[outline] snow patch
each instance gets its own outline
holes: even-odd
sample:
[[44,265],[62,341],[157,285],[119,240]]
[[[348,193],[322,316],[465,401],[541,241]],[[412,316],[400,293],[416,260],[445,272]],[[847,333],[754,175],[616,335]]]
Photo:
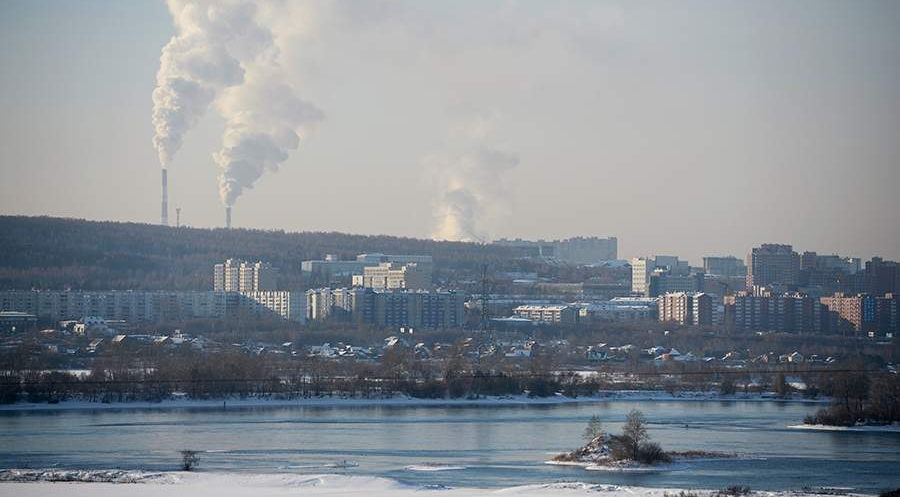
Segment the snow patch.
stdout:
[[441,471],[453,471],[464,470],[468,468],[465,466],[444,465],[438,464],[424,464],[422,465],[414,465],[406,466],[404,469],[408,471],[434,472]]
[[868,425],[844,426],[813,424],[800,424],[787,426],[788,429],[813,430],[816,431],[833,431],[856,432],[883,432],[900,433],[900,425]]
[[179,483],[180,479],[178,475],[171,473],[151,473],[139,471],[111,470],[61,470],[39,469],[6,469],[0,471],[0,482],[70,482],[127,484],[140,483]]

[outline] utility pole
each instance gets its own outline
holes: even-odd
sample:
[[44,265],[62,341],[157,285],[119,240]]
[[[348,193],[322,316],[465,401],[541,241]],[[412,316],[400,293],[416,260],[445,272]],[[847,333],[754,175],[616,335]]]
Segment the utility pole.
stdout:
[[[481,279],[481,293],[480,297],[481,307],[481,322],[476,343],[477,351],[477,360],[479,367],[481,363],[482,349],[484,349],[487,343],[487,337],[489,332],[490,326],[489,312],[488,308],[489,292],[487,276],[488,265],[486,252],[487,244],[484,239],[471,232],[468,234],[481,245],[482,254]],[[490,344],[493,345],[493,339]]]
[[482,265],[482,281],[481,304],[481,329],[482,333],[487,334],[489,327],[488,293],[487,273],[488,265],[485,261]]

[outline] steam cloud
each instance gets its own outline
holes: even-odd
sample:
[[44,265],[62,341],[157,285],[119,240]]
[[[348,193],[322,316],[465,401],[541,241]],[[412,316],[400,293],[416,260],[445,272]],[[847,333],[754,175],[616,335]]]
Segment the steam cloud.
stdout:
[[153,99],[154,142],[162,166],[166,168],[182,145],[185,133],[193,127],[213,102],[226,122],[222,149],[212,156],[220,168],[219,182],[221,201],[228,207],[267,170],[274,170],[287,159],[289,151],[297,148],[306,126],[324,118],[322,112],[312,105],[297,98],[283,76],[279,62],[279,52],[271,25],[277,24],[285,29],[293,29],[290,23],[279,22],[278,9],[286,9],[286,3],[243,0],[169,0],[168,5],[179,33],[163,48]]
[[252,22],[255,6],[246,2],[224,2],[169,0],[168,6],[178,32],[162,49],[156,87],[152,93],[153,109],[152,119],[155,130],[154,142],[162,167],[168,166],[182,145],[184,134],[195,125],[222,89],[243,82],[244,70],[237,58],[229,53],[229,46],[253,47],[265,43],[266,33]]
[[438,195],[434,213],[437,222],[431,238],[441,240],[466,241],[485,241],[492,236],[491,232],[506,213],[507,203],[506,172],[520,164],[518,155],[504,150],[488,141],[488,137],[493,124],[480,119],[462,128],[465,136],[465,152],[453,155],[434,155],[425,158],[424,162],[432,177],[437,180]]
[[219,181],[220,198],[225,206],[231,206],[246,188],[251,188],[257,179],[267,171],[275,171],[281,163],[287,160],[289,151],[297,148],[303,135],[307,132],[308,126],[324,118],[323,113],[313,105],[296,97],[291,87],[286,84],[277,65],[271,62],[264,62],[248,71],[248,82],[225,92],[218,107],[220,112],[227,120],[222,149],[213,156],[220,168]]

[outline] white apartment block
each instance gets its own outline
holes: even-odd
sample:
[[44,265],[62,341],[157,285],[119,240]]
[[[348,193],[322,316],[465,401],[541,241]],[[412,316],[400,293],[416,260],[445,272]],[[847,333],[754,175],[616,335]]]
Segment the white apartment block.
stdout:
[[649,284],[652,273],[656,266],[654,259],[640,257],[631,259],[632,275],[632,293],[640,295],[649,295]]
[[294,321],[303,321],[306,314],[299,295],[292,292],[278,291],[250,292],[243,294],[237,292],[195,291],[64,291],[10,290],[0,292],[0,311],[14,311],[27,312],[40,318],[55,321],[82,319],[86,316],[95,316],[108,321],[125,321],[129,323],[156,323],[192,319],[228,319],[240,310],[249,310],[259,313],[264,310]]
[[513,313],[516,317],[529,319],[533,321],[537,321],[551,323],[577,323],[579,318],[579,308],[567,305],[523,305],[514,308]]
[[251,292],[272,291],[276,290],[278,271],[268,263],[260,262],[252,263],[245,261],[233,259],[228,259],[223,263],[214,265],[214,291],[225,292],[237,292],[246,293]]
[[288,321],[304,322],[307,316],[306,302],[301,293],[285,291],[258,291],[241,293],[241,308],[249,310],[260,316],[278,317]]
[[354,275],[352,282],[354,287],[360,287],[384,290],[426,290],[430,288],[432,275],[430,266],[421,266],[417,263],[402,264],[386,262],[373,267],[365,267],[362,275]]

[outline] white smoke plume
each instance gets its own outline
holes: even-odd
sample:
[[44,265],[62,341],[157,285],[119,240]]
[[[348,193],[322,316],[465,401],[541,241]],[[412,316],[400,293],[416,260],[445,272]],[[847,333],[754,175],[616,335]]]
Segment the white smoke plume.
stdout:
[[182,145],[185,133],[195,125],[222,89],[241,83],[245,76],[240,60],[251,58],[265,46],[271,45],[271,34],[254,22],[255,5],[249,1],[169,0],[168,6],[178,32],[162,49],[156,87],[152,93],[153,109],[152,120],[155,130],[153,141],[163,168],[168,165]]
[[242,85],[226,90],[217,106],[221,115],[227,119],[222,149],[213,156],[220,168],[219,187],[221,201],[227,206],[233,205],[244,189],[252,188],[256,180],[267,171],[275,171],[288,157],[289,151],[298,148],[301,139],[311,125],[324,118],[323,113],[313,105],[298,98],[291,87],[285,82],[277,63],[277,52],[274,57],[249,67],[246,82]]
[[434,155],[425,158],[424,163],[429,174],[435,179],[438,190],[434,213],[436,222],[431,238],[441,240],[466,241],[487,241],[507,213],[507,196],[506,173],[520,164],[518,154],[507,151],[489,138],[497,120],[495,115],[489,120],[480,118],[460,127],[463,142],[461,153]]
[[251,0],[169,0],[168,5],[179,33],[163,48],[153,101],[154,144],[157,148],[161,165],[166,168],[183,143],[184,134],[193,127],[212,103],[226,121],[222,148],[212,156],[220,168],[219,182],[221,201],[228,207],[267,170],[274,170],[288,158],[289,151],[297,148],[307,126],[323,118],[322,112],[312,105],[299,99],[284,77],[280,65],[280,51],[277,42],[278,34],[288,38],[304,27],[297,17],[299,9],[290,2]]

